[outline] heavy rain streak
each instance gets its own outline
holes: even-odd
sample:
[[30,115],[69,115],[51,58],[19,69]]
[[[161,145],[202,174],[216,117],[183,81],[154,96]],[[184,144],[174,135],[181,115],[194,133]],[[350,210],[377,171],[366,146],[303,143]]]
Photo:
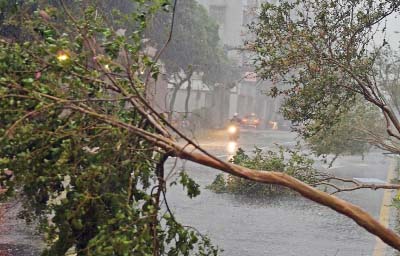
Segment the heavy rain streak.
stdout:
[[145,0],[0,0],[0,256],[72,255],[83,256],[199,255],[204,256],[359,256],[400,256],[400,35],[399,28],[400,0],[340,0]]

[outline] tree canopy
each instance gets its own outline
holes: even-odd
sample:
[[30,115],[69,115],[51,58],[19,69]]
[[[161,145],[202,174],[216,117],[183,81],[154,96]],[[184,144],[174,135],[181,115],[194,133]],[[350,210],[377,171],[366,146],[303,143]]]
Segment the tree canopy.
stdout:
[[172,18],[172,13],[159,11],[154,16],[146,34],[149,40],[148,44],[159,50],[163,49],[163,45],[168,39],[172,32],[173,36],[161,55],[161,59],[170,84],[173,85],[173,91],[170,98],[169,107],[170,120],[171,120],[176,98],[179,90],[186,84],[187,93],[185,107],[187,114],[191,90],[191,79],[194,74],[200,76],[202,81],[212,90],[216,84],[224,84],[228,87],[233,87],[239,78],[235,66],[228,58],[221,45],[218,30],[218,25],[208,14],[207,10],[195,0],[176,1],[176,10]]
[[377,65],[383,50],[388,42],[384,39],[378,40],[378,35],[383,33],[385,29],[385,18],[399,11],[399,1],[377,1],[362,0],[352,1],[330,0],[319,0],[317,1],[280,1],[276,4],[263,4],[258,21],[251,24],[251,30],[256,34],[256,40],[249,45],[257,54],[256,60],[257,70],[260,76],[265,79],[271,79],[275,84],[271,90],[273,96],[280,94],[287,96],[282,110],[287,118],[298,124],[300,133],[307,139],[319,133],[317,141],[325,135],[347,115],[355,111],[354,107],[359,96],[380,110],[382,116],[376,116],[378,123],[380,118],[384,118],[385,129],[390,138],[379,135],[375,136],[374,144],[394,153],[399,153],[399,148],[395,145],[400,137],[400,127],[398,117],[398,113],[385,92],[382,80],[378,78]]
[[[301,195],[351,218],[361,226],[395,248],[400,249],[400,237],[392,231],[387,229],[359,207],[316,189],[287,174],[273,170],[261,172],[222,161],[207,152],[168,123],[162,115],[153,109],[145,97],[146,87],[151,79],[159,74],[159,63],[145,53],[144,34],[148,20],[158,9],[169,5],[165,0],[144,1],[136,0],[129,16],[116,14],[110,22],[115,25],[118,18],[131,18],[132,28],[124,35],[116,32],[118,28],[108,23],[110,18],[96,1],[58,1],[38,0],[24,2],[15,9],[17,15],[7,15],[7,24],[24,31],[24,35],[3,33],[0,40],[0,182],[8,191],[0,197],[13,196],[22,201],[25,211],[23,217],[39,219],[48,244],[43,255],[64,255],[68,250],[83,255],[217,255],[219,250],[211,244],[209,239],[196,231],[179,223],[167,205],[167,188],[170,181],[164,172],[164,162],[171,156],[191,161],[220,170],[239,177],[264,183],[281,185],[296,191]],[[184,186],[190,198],[199,194],[198,186],[182,171],[178,176],[177,183]],[[187,143],[183,146],[174,140],[171,131],[175,132]]]
[[[365,154],[368,152],[371,147],[371,143],[372,135],[369,139],[369,135],[374,134],[379,135],[384,137],[385,133],[384,132],[385,127],[382,124],[383,121],[378,110],[358,98],[350,110],[340,115],[338,120],[331,126],[327,128],[323,128],[311,136],[306,138],[311,150],[318,156],[322,156],[328,160],[327,156],[331,154],[333,157],[329,164],[330,167],[339,155],[361,155],[363,159]],[[317,127],[320,124],[316,123]]]
[[[178,1],[176,9],[173,31],[173,36],[165,51],[161,57],[165,65],[166,72],[171,76],[181,73],[185,76],[190,73],[195,72],[203,74],[203,82],[212,87],[216,83],[233,82],[236,76],[232,76],[234,69],[222,48],[219,36],[217,23],[210,18],[206,9],[195,0],[190,0],[186,1]],[[165,12],[158,12],[154,17],[147,34],[150,40],[150,44],[154,45],[159,50],[165,41],[167,41],[170,31],[170,27],[171,13]]]
[[[10,43],[11,38],[0,38],[0,171],[13,171],[15,179],[3,179],[2,185],[8,188],[7,193],[0,196],[14,195],[23,202],[25,219],[39,219],[49,245],[43,255],[64,255],[69,249],[81,255],[214,255],[219,251],[211,245],[208,239],[197,232],[178,223],[170,212],[160,210],[166,187],[163,178],[163,166],[168,154],[153,147],[152,143],[99,119],[100,115],[110,115],[114,119],[150,132],[165,134],[164,126],[147,120],[148,114],[135,108],[140,103],[135,99],[144,93],[144,79],[139,71],[139,67],[145,67],[152,72],[157,72],[156,64],[144,55],[141,45],[147,19],[165,1],[137,2],[131,20],[137,30],[126,36],[118,35],[107,23],[106,17],[95,1],[75,2],[69,4],[62,1],[52,4],[47,1],[39,1],[33,4],[25,3],[16,10],[19,15],[26,15],[26,20],[15,20],[11,14],[10,21],[29,33],[31,40],[16,38],[18,42]],[[198,194],[197,188],[191,179],[182,173],[179,183],[188,188],[188,194],[192,197]]]

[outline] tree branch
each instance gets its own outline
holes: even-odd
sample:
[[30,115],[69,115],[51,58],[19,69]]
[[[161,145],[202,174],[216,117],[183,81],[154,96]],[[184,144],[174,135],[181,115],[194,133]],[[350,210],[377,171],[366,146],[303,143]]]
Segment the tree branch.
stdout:
[[327,193],[323,192],[292,177],[281,172],[267,171],[259,171],[246,168],[222,161],[199,150],[200,146],[189,143],[196,148],[194,150],[181,145],[167,138],[148,132],[129,124],[116,120],[111,117],[90,111],[90,110],[74,105],[70,105],[72,109],[82,112],[102,121],[123,129],[126,129],[171,153],[171,155],[226,172],[235,176],[262,183],[281,185],[291,189],[299,193],[304,197],[320,204],[328,207],[354,220],[359,225],[380,238],[386,243],[396,249],[400,251],[400,236],[391,230],[385,227],[365,211],[357,206]]

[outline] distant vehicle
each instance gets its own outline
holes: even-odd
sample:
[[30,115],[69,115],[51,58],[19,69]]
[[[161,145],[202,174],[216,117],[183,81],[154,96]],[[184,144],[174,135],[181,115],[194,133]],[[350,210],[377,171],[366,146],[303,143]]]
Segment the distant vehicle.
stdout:
[[236,125],[239,125],[240,124],[242,120],[239,116],[238,113],[234,113],[233,117],[229,120],[230,122]]
[[241,125],[245,127],[249,127],[256,128],[260,125],[260,118],[259,118],[253,113],[252,113],[243,117],[241,121]]
[[238,126],[236,125],[238,124],[231,122],[233,123],[229,124],[227,131],[228,133],[228,138],[230,142],[237,142],[239,138],[240,131]]

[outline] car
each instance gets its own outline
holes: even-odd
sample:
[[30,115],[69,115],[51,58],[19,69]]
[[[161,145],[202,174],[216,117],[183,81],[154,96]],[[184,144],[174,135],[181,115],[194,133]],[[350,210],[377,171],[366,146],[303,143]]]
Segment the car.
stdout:
[[259,118],[253,113],[246,115],[242,118],[241,123],[242,126],[244,127],[248,127],[257,128],[260,124],[260,118]]

